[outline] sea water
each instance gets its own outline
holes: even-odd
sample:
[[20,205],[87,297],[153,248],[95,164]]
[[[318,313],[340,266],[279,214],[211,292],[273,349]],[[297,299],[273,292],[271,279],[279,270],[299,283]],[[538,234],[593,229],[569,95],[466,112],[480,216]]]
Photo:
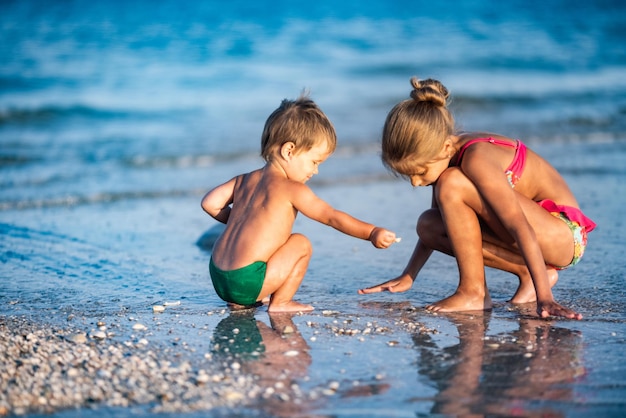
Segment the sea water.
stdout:
[[439,78],[450,89],[459,127],[467,129],[486,129],[529,140],[588,140],[617,137],[625,131],[626,74],[626,5],[616,1],[511,1],[507,2],[469,1],[454,3],[426,1],[345,1],[287,2],[209,1],[186,3],[171,1],[96,2],[78,1],[23,1],[3,1],[0,6],[0,210],[79,204],[191,192],[215,184],[222,176],[210,181],[200,174],[217,162],[234,161],[258,155],[261,130],[266,118],[284,98],[295,98],[306,88],[336,125],[340,147],[355,149],[377,143],[386,112],[398,101],[408,97],[410,76]]
[[[181,302],[168,324],[181,323],[184,330],[224,307],[211,288],[207,265],[210,252],[195,243],[214,223],[198,206],[203,192],[235,175],[260,166],[260,135],[266,119],[284,98],[295,98],[305,89],[327,114],[338,132],[339,148],[310,183],[317,193],[334,205],[371,222],[390,226],[404,238],[386,253],[299,218],[296,226],[311,238],[315,251],[306,280],[296,297],[321,309],[340,312],[359,322],[359,316],[378,315],[355,290],[387,279],[400,272],[412,250],[416,215],[429,204],[430,194],[394,180],[381,165],[377,150],[386,113],[410,92],[409,77],[438,78],[450,89],[458,128],[492,131],[522,139],[542,152],[567,178],[586,213],[600,224],[584,261],[571,272],[564,273],[555,291],[557,298],[597,321],[581,326],[587,340],[588,367],[602,372],[579,390],[600,403],[623,397],[622,370],[611,365],[624,351],[623,250],[624,157],[626,153],[626,3],[614,1],[460,1],[317,1],[313,2],[261,1],[50,1],[0,1],[0,314],[24,315],[36,321],[83,316],[85,327],[119,312],[150,319],[152,303]],[[414,363],[395,354],[392,372],[379,359],[386,341],[377,340],[368,349],[338,346],[331,338],[324,347],[313,345],[312,379],[326,380],[338,361],[333,355],[348,349],[393,378],[393,393],[405,395],[413,390],[407,376],[427,376]],[[434,255],[417,292],[383,296],[383,300],[422,306],[453,292],[457,273],[453,264]],[[496,302],[510,297],[515,282],[488,280]],[[496,328],[516,325],[516,316],[499,307]],[[383,408],[398,407],[391,393],[382,399]],[[423,407],[415,400],[407,414]],[[341,403],[337,400],[329,410],[336,414]],[[435,396],[422,382],[417,387]],[[369,403],[380,408],[376,397]]]

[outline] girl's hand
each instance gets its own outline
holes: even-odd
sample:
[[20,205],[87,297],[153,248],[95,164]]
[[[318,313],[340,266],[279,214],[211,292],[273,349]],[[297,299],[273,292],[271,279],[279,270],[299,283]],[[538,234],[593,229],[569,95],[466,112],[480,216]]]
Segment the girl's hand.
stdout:
[[377,248],[381,249],[382,248],[387,248],[395,242],[397,242],[395,233],[379,227],[374,227],[369,237],[369,241]]
[[582,315],[570,309],[564,307],[554,301],[548,302],[537,302],[537,312],[540,317],[545,318],[552,316],[558,316],[578,320],[582,319]]
[[403,275],[397,278],[396,278],[375,286],[358,290],[358,294],[364,294],[377,293],[387,291],[392,293],[408,291],[411,288],[413,283],[413,279],[408,275]]

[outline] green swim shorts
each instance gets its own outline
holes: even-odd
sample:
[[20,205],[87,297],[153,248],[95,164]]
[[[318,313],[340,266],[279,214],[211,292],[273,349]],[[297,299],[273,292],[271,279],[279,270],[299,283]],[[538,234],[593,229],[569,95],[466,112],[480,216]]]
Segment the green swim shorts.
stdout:
[[265,262],[258,261],[244,267],[238,269],[227,271],[222,270],[215,266],[211,257],[209,268],[212,282],[215,290],[219,297],[224,301],[241,305],[255,305],[263,285],[267,266]]

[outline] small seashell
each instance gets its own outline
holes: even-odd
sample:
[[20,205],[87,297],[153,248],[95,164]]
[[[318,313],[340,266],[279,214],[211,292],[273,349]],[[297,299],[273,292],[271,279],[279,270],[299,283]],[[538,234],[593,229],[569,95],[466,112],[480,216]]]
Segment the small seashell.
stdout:
[[69,340],[77,344],[84,343],[87,341],[87,338],[85,334],[83,333],[78,333],[69,337]]
[[199,384],[204,384],[209,382],[210,378],[210,376],[206,374],[198,374],[198,375],[196,378],[196,382]]
[[102,331],[97,331],[90,334],[91,338],[94,339],[102,340],[106,339],[106,333]]
[[401,242],[402,238],[400,237],[396,237],[395,240],[396,244],[397,243]]
[[294,328],[292,326],[288,325],[284,327],[282,333],[285,334],[289,334],[294,333]]
[[290,357],[294,357],[298,355],[299,353],[298,351],[294,350],[289,350],[284,353],[285,356]]
[[152,308],[153,312],[156,313],[160,313],[165,311],[165,307],[161,305],[153,305]]
[[132,326],[133,330],[139,331],[143,331],[147,330],[147,327],[144,325],[140,323],[137,323]]

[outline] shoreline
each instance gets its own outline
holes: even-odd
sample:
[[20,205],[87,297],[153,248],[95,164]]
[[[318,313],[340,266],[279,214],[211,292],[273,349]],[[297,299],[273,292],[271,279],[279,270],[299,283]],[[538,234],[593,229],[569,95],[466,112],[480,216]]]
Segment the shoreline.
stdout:
[[[327,309],[299,315],[271,315],[263,308],[235,311],[221,309],[205,312],[185,311],[185,304],[151,316],[151,321],[130,312],[114,315],[120,321],[87,319],[82,325],[48,325],[10,316],[0,316],[1,366],[0,415],[53,414],[57,416],[98,416],[114,410],[113,416],[150,416],[166,414],[194,416],[293,416],[358,416],[368,410],[376,414],[428,413],[461,414],[479,411],[486,414],[511,414],[514,409],[528,413],[620,412],[625,405],[588,396],[599,390],[596,366],[604,370],[619,353],[607,354],[625,344],[626,322],[601,325],[599,320],[568,321],[539,319],[534,313],[534,304],[525,307],[496,302],[493,312],[433,314],[406,301],[386,301],[365,299],[349,313]],[[581,389],[588,395],[582,405],[577,394]],[[601,337],[598,327],[605,329],[610,338]],[[601,390],[620,393],[619,386]],[[95,337],[102,328],[106,338]],[[62,316],[49,318],[62,323]]]

